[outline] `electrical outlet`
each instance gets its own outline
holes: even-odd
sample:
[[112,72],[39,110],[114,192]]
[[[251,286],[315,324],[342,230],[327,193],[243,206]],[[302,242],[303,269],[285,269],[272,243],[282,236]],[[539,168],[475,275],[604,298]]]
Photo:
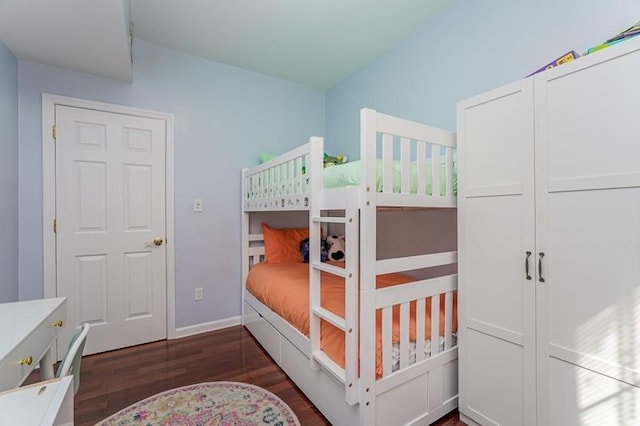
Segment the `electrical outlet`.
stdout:
[[194,300],[198,301],[203,300],[203,289],[201,288],[195,288]]
[[203,204],[203,200],[201,199],[194,199],[193,206],[193,211],[196,212],[202,212],[204,211]]

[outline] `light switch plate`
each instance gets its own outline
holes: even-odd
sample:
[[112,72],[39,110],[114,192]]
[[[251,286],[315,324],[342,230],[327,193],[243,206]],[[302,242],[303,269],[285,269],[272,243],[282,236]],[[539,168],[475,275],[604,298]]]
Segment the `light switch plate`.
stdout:
[[203,212],[203,200],[201,199],[194,199],[193,206],[193,211],[196,212]]

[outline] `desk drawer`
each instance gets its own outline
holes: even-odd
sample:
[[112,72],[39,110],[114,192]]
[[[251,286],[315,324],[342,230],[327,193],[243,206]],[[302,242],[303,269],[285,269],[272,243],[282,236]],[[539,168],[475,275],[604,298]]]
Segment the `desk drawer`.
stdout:
[[73,425],[73,378],[69,376],[55,379],[13,389],[0,393],[0,424],[5,425],[54,425],[58,426]]
[[[25,380],[48,349],[54,342],[60,331],[61,327],[51,325],[58,321],[66,319],[66,302],[63,303],[54,311],[36,328],[25,338],[21,344],[14,349],[0,366],[0,389],[9,389],[14,387]],[[33,357],[31,365],[23,364],[21,366],[20,361],[29,357]]]

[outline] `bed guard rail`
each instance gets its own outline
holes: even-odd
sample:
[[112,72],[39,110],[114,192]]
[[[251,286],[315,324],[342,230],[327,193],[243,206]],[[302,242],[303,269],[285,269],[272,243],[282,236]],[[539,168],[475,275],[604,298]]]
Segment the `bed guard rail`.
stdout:
[[298,147],[272,160],[250,169],[246,169],[243,173],[244,186],[243,205],[245,211],[272,210],[308,210],[310,201],[311,163],[312,141],[306,144]]
[[410,206],[414,203],[420,203],[425,201],[424,197],[413,197],[417,195],[430,197],[428,203],[434,207],[455,207],[456,179],[455,173],[456,151],[456,134],[446,130],[380,113],[364,107],[361,111],[361,138],[362,182],[366,189],[378,206]]

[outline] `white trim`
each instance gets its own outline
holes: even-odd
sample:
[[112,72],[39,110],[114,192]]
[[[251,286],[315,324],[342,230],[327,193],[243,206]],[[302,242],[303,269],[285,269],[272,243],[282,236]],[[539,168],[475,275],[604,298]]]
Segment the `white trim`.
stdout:
[[217,330],[239,325],[241,325],[242,316],[236,316],[228,318],[184,327],[176,329],[176,332],[174,338],[181,338],[203,333]]
[[56,185],[55,178],[55,147],[52,132],[53,125],[55,124],[55,100],[47,95],[43,94],[42,103],[42,172],[43,184],[42,189],[43,203],[43,289],[45,298],[56,297],[56,254],[55,235],[52,231],[52,221],[55,217],[55,189]]
[[55,236],[52,230],[52,221],[55,216],[55,147],[52,133],[52,129],[55,122],[55,105],[61,105],[163,120],[166,124],[166,245],[166,289],[167,307],[166,330],[168,339],[176,338],[177,332],[175,325],[175,248],[174,241],[175,237],[174,226],[174,115],[172,114],[95,101],[42,93],[42,150],[43,202],[43,281],[45,298],[56,297],[56,253]]
[[167,338],[172,339],[176,337],[175,314],[175,256],[174,199],[174,114],[165,114],[166,130],[165,160],[166,164],[165,176],[166,182],[166,239],[166,268],[167,302],[166,308],[167,318]]

